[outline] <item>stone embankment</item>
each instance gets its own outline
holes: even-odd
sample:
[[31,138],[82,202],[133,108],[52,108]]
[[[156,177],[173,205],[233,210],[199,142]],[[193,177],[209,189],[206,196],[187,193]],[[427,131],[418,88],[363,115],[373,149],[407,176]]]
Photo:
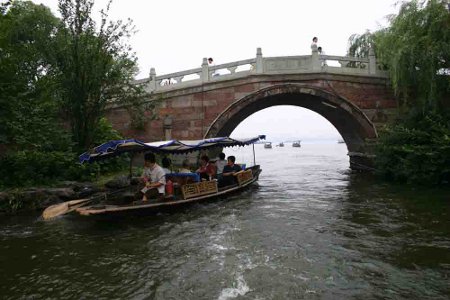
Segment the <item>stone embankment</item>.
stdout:
[[58,187],[30,188],[22,190],[15,189],[7,191],[0,192],[0,214],[12,214],[31,211],[37,211],[42,210],[51,205],[71,200],[92,197],[103,194],[107,194],[130,185],[130,181],[127,177],[121,176],[108,182],[103,186],[99,186],[94,183],[68,182],[64,182]]
[[38,210],[44,209],[51,205],[74,199],[85,198],[102,191],[102,189],[95,186],[94,184],[90,183],[64,182],[60,187],[44,188],[31,188],[23,190],[16,190],[16,189],[3,192],[0,192],[0,213],[5,214],[16,213],[25,211]]

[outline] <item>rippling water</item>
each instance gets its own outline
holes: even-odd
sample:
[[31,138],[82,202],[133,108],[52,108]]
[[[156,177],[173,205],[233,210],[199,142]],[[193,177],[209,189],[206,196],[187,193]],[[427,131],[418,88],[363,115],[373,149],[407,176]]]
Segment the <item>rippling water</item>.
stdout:
[[[180,211],[118,221],[96,221],[74,217],[65,217],[49,222],[39,221],[36,216],[3,217],[0,222],[0,296],[5,299],[71,298],[104,299],[376,299],[448,299],[450,295],[450,194],[448,190],[427,190],[417,187],[399,187],[378,183],[366,174],[351,173],[345,144],[323,144],[267,149],[257,144],[257,161],[263,169],[258,186],[226,200],[192,206]],[[251,150],[242,148],[226,152],[237,156],[239,161],[248,163],[253,160]]]

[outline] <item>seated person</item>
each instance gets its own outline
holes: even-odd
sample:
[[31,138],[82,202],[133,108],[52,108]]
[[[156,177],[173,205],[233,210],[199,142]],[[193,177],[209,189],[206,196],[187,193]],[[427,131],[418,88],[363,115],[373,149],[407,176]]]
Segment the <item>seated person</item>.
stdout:
[[140,191],[143,195],[142,201],[146,201],[150,198],[155,196],[159,199],[163,199],[165,195],[165,185],[166,183],[165,174],[162,168],[156,163],[156,159],[154,153],[147,153],[144,157],[144,170],[142,175],[142,179],[146,186]]
[[220,178],[222,173],[223,173],[223,169],[227,164],[227,160],[225,160],[225,155],[223,152],[219,154],[219,158],[216,161],[217,172],[218,178]]
[[199,173],[201,179],[210,180],[212,180],[216,175],[216,166],[212,163],[209,160],[208,156],[204,155],[203,155],[200,160],[200,165],[199,169],[196,170],[197,173]]
[[192,173],[190,169],[189,162],[186,158],[185,160],[183,160],[182,164],[182,168],[179,169],[179,173]]
[[181,186],[190,183],[192,183],[200,181],[200,178],[198,174],[194,173],[190,170],[190,167],[188,159],[185,159],[182,163],[182,168],[179,169],[178,172],[174,173],[166,174],[166,181],[170,180],[174,183],[175,187]]
[[219,181],[219,187],[222,187],[235,184],[236,182],[235,173],[241,171],[242,169],[241,167],[235,164],[235,157],[230,155],[227,159],[227,164],[223,169],[222,177]]
[[171,165],[171,160],[167,157],[163,157],[162,161],[162,165],[163,171],[164,171],[166,175],[167,174],[171,173],[170,167]]

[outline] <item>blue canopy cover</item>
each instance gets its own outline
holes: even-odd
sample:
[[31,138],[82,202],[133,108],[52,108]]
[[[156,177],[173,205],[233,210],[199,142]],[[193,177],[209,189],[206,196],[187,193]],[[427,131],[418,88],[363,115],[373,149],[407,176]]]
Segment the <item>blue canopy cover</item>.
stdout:
[[94,148],[90,151],[84,153],[79,156],[80,163],[97,161],[128,152],[147,152],[173,154],[179,154],[202,150],[211,148],[222,147],[243,146],[252,144],[262,139],[265,139],[265,135],[261,135],[251,138],[245,138],[235,139],[228,137],[221,137],[199,140],[189,140],[181,141],[175,140],[146,143],[135,139],[117,140],[110,141]]

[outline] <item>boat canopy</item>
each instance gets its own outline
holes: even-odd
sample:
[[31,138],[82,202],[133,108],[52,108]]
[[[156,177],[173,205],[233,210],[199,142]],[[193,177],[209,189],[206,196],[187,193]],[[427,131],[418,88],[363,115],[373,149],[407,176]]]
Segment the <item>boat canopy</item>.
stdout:
[[207,149],[249,145],[259,141],[265,139],[265,135],[260,135],[252,138],[241,138],[219,137],[200,140],[178,140],[162,141],[146,143],[136,139],[114,140],[105,143],[92,149],[92,150],[84,153],[79,156],[80,163],[97,161],[119,155],[123,153],[132,152],[147,152],[171,154],[180,154]]

